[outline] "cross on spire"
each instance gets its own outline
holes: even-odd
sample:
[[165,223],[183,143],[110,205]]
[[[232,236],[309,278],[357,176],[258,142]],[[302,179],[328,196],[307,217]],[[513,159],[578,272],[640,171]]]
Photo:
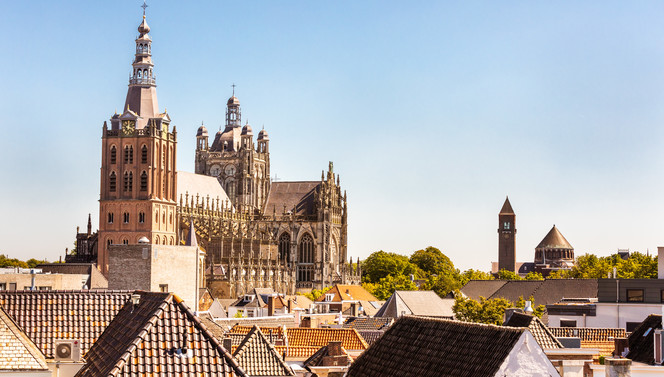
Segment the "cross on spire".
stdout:
[[234,90],[236,86],[237,85],[233,83],[232,85],[233,95],[234,97]]
[[145,17],[146,12],[146,8],[149,6],[146,4],[146,0],[144,0],[144,4],[140,7],[143,8],[143,16]]

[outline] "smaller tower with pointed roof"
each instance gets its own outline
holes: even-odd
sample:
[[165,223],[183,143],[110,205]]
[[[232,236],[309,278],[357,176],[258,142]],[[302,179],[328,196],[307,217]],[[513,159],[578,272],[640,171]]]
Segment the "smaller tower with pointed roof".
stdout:
[[499,266],[499,270],[505,269],[506,270],[516,272],[516,258],[515,253],[516,249],[515,238],[516,233],[515,220],[515,215],[508,197],[507,196],[502,208],[499,213],[499,225],[498,230],[499,238],[499,242],[498,246],[499,250],[498,262]]
[[534,259],[536,270],[540,272],[547,277],[551,272],[563,269],[571,269],[574,265],[574,249],[558,229],[554,224],[552,228],[535,249],[535,257]]

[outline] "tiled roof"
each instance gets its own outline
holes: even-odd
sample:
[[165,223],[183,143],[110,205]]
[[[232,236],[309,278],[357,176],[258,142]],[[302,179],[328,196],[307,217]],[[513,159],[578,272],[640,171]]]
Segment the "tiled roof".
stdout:
[[492,296],[496,291],[504,285],[508,281],[500,280],[470,280],[460,290],[462,294],[474,300],[479,301],[480,297],[488,298]]
[[83,291],[0,291],[0,304],[47,358],[54,358],[54,340],[59,339],[76,339],[81,341],[81,352],[85,354],[120,310],[132,293],[128,291],[90,290]]
[[316,350],[332,341],[342,341],[342,347],[348,350],[364,350],[368,348],[368,345],[355,329],[339,328],[332,329],[330,328],[286,328],[287,341],[290,348],[297,347],[315,347]]
[[626,337],[626,330],[623,328],[583,328],[561,327],[548,327],[555,337],[578,337],[582,341],[613,341],[609,338]]
[[362,337],[370,346],[373,344],[384,334],[385,330],[358,330],[358,332]]
[[395,291],[392,295],[375,315],[375,317],[389,317],[396,318],[404,315],[415,315],[437,317],[446,317],[450,319],[454,316],[452,309],[454,303],[454,299],[441,299],[434,291]]
[[[277,338],[284,338],[284,327],[278,326],[280,327],[274,327],[264,326],[260,327],[261,331],[268,336],[273,336]],[[235,325],[230,329],[229,333],[236,334],[241,334],[248,335],[251,331],[257,325],[251,326]]]
[[608,356],[612,355],[615,348],[615,341],[581,341],[580,348],[593,349],[599,349],[599,356]]
[[378,299],[359,285],[346,285],[336,284],[328,291],[327,291],[325,295],[321,295],[316,301],[318,302],[322,302],[326,301],[326,295],[328,294],[334,294],[333,302],[350,301],[356,300],[373,301],[378,301]]
[[546,248],[565,249],[573,249],[573,248],[558,229],[555,225],[554,225],[544,238],[538,245],[536,249]]
[[343,325],[343,328],[354,328],[358,330],[380,330],[385,329],[393,323],[394,319],[389,317],[348,317],[346,321]]
[[135,306],[128,301],[87,354],[85,366],[77,373],[76,377],[101,376],[128,376],[161,375],[195,376],[206,375],[230,377],[246,375],[231,356],[180,299],[168,293],[137,292],[140,296],[139,304]]
[[233,355],[240,366],[249,376],[291,376],[295,375],[293,371],[284,361],[257,326],[254,326],[250,331],[242,342],[233,353]]
[[275,349],[281,354],[285,354],[287,358],[295,358],[299,359],[306,358],[310,357],[318,351],[320,347],[310,346],[288,347],[290,346],[275,346]]
[[271,214],[274,212],[281,214],[284,210],[289,211],[293,211],[293,215],[311,215],[315,213],[315,204],[314,197],[315,191],[320,184],[318,181],[310,181],[288,182],[283,181],[272,183],[267,198],[265,208],[265,214]]
[[287,315],[285,316],[257,317],[251,318],[215,318],[214,322],[221,326],[227,326],[231,328],[236,325],[244,326],[250,328],[257,324],[260,328],[267,327],[297,327],[299,324],[295,322],[295,319],[293,315]]
[[36,346],[8,315],[0,306],[0,370],[5,372],[23,370],[47,370],[46,359]]
[[[330,354],[328,346],[323,346],[311,356],[306,360],[302,363],[306,367],[311,367],[320,366],[324,365],[323,360],[326,356],[330,356]],[[343,364],[348,365],[352,363],[352,359],[345,349],[341,346],[341,351],[342,355],[337,356],[344,356],[345,359]]]
[[517,312],[514,312],[510,317],[503,325],[513,327],[524,327],[528,328],[539,345],[544,349],[556,349],[563,348],[562,344],[557,339],[541,321],[540,319],[535,316]]
[[347,377],[398,377],[471,376],[475,377],[494,376],[519,340],[525,329],[481,324],[422,317],[404,316],[395,322],[376,343],[356,359],[347,372]]
[[[597,298],[598,288],[598,284],[597,279],[546,279],[539,285],[533,294],[535,305],[548,305],[558,303],[564,298]],[[528,300],[528,297],[524,296],[524,299]]]
[[[532,296],[536,290],[542,283],[541,281],[517,280],[508,281],[492,294],[489,298],[504,298],[515,303],[522,296],[524,300],[528,300],[530,296]],[[534,304],[539,305],[540,303],[536,301]]]
[[629,348],[629,352],[626,357],[635,361],[650,364],[654,364],[654,330],[658,329],[662,329],[662,315],[658,315],[652,314],[645,319],[631,334],[628,339]]

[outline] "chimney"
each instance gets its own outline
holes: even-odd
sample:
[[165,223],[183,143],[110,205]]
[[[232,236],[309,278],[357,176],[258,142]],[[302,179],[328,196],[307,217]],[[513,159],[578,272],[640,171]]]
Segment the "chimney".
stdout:
[[615,337],[614,340],[614,351],[613,356],[617,358],[621,358],[624,357],[627,352],[629,347],[628,340],[626,337]]
[[342,345],[342,341],[330,341],[328,345],[328,355],[331,356],[338,356],[343,354],[341,349]]
[[292,299],[289,298],[287,302],[287,309],[289,314],[292,313]]
[[658,247],[658,279],[664,279],[664,247]]
[[268,299],[268,316],[274,316],[274,298],[273,296],[269,296]]
[[356,302],[352,302],[351,305],[351,316],[356,317],[358,315],[357,310],[357,304]]
[[524,311],[527,315],[528,314],[532,315],[534,311],[533,310],[531,300],[530,302],[529,300],[525,302],[525,306]]
[[623,359],[605,358],[605,377],[631,377],[631,364],[633,362],[629,359]]
[[227,338],[223,338],[223,341],[222,346],[227,352],[231,353],[232,345],[232,339],[229,337],[225,337]]

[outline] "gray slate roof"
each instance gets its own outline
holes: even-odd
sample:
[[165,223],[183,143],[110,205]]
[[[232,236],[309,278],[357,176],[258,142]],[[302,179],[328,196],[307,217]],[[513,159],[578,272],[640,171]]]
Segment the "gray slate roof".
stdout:
[[316,189],[321,183],[317,181],[309,181],[287,182],[284,181],[280,182],[272,182],[268,196],[264,212],[266,215],[270,215],[274,212],[280,215],[284,210],[284,205],[286,211],[293,211],[293,215],[301,215],[306,216],[315,214],[314,194]]
[[530,315],[524,313],[514,312],[510,317],[503,325],[511,327],[523,327],[528,328],[539,345],[544,349],[555,349],[564,348],[558,339],[553,334],[542,322],[538,317]]
[[395,291],[395,293],[390,297],[376,314],[375,317],[389,317],[396,318],[404,315],[412,315],[453,318],[454,314],[452,308],[455,300],[449,299],[443,300],[434,291]]
[[405,316],[401,318],[350,366],[346,377],[462,377],[471,376],[475,377],[494,376],[525,330],[525,328],[514,328],[422,317]]

